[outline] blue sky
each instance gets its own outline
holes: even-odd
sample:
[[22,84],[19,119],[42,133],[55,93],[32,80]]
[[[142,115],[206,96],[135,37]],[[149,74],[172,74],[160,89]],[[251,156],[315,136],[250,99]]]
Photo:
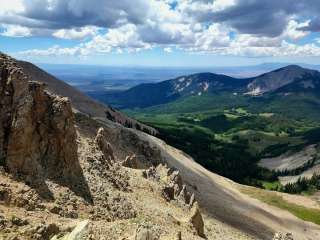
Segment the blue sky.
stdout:
[[105,0],[2,0],[3,7],[0,11],[0,50],[15,57],[37,63],[60,63],[110,65],[123,66],[129,65],[146,66],[188,66],[199,67],[249,65],[267,62],[282,62],[320,64],[320,21],[318,15],[320,11],[320,0],[302,0],[298,1],[290,0],[190,0],[119,0],[115,1]]

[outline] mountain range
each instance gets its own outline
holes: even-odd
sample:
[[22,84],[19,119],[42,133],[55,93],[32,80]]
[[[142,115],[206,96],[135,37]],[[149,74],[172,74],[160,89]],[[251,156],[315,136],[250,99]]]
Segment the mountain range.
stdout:
[[290,95],[296,93],[311,93],[317,95],[320,81],[320,73],[317,71],[303,68],[296,65],[291,65],[251,78],[235,78],[220,74],[206,73],[202,73],[179,77],[174,79],[165,81],[158,83],[151,83],[138,85],[126,91],[114,93],[98,93],[100,94],[91,93],[91,96],[103,102],[106,102],[120,109],[144,108],[157,105],[173,102],[179,99],[191,96],[198,96],[217,93],[230,93],[234,95],[243,96],[247,95],[252,97],[265,95],[272,96],[281,96]]

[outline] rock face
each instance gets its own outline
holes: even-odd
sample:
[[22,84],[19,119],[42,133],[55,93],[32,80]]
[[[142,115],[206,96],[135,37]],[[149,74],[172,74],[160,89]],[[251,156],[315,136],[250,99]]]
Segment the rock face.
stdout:
[[13,174],[24,178],[34,180],[37,176],[40,180],[46,178],[55,179],[66,178],[67,182],[76,181],[81,173],[81,169],[78,163],[77,154],[76,131],[74,125],[74,120],[71,105],[68,99],[53,95],[45,90],[43,84],[36,82],[29,81],[29,78],[23,73],[14,60],[5,55],[0,55],[0,72],[1,76],[0,83],[0,164]]

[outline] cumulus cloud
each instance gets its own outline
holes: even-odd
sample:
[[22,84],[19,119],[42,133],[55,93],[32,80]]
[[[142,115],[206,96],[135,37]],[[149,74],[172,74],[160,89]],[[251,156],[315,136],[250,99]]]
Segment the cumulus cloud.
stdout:
[[98,34],[98,28],[93,26],[85,26],[87,27],[68,29],[61,29],[54,32],[53,33],[52,35],[57,38],[66,39],[79,39],[77,40],[85,39],[89,37],[92,37]]
[[293,18],[298,17],[305,18],[305,17],[309,18],[317,15],[320,9],[320,2],[317,0],[299,0],[301,1],[283,0],[280,1],[276,0],[263,1],[259,0],[237,0],[236,3],[229,7],[214,13],[209,13],[203,16],[207,20],[222,22],[227,23],[241,33],[253,34],[273,37],[281,35],[286,28],[288,24]]
[[106,0],[67,0],[69,1],[61,0],[24,0],[23,3],[25,8],[21,15],[23,17],[43,23],[43,27],[54,28],[68,28],[81,27],[87,25],[92,25],[100,27],[115,27],[125,23],[133,23],[138,24],[143,22],[149,10],[149,5],[147,0],[134,0],[136,1],[126,0],[112,1]]
[[61,48],[57,46],[43,50],[31,50],[27,54],[48,55],[76,55],[105,54],[113,51],[118,53],[138,51],[159,47],[168,53],[176,48],[191,52],[206,52],[225,55],[258,56],[299,56],[303,54],[313,56],[319,54],[318,45],[315,40],[303,44],[298,41],[306,37],[311,33],[320,31],[320,27],[317,15],[320,10],[320,0],[302,0],[298,1],[288,0],[271,0],[267,1],[255,0],[121,0],[114,1],[104,0],[12,0],[2,0],[8,2],[8,7],[0,9],[0,20],[4,29],[1,35],[10,36],[52,36],[58,38],[80,40],[79,44],[70,48]]
[[32,35],[31,30],[28,28],[22,26],[16,25],[2,25],[2,28],[5,29],[0,35],[8,37],[28,37]]
[[1,14],[11,12],[22,12],[24,10],[24,6],[22,0],[3,0],[1,1],[1,5],[0,12]]

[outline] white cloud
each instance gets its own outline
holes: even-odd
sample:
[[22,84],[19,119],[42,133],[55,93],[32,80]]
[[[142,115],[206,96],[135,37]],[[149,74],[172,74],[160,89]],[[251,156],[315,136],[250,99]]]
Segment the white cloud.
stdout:
[[310,21],[310,20],[302,22],[300,22],[300,23],[294,20],[290,20],[283,34],[282,33],[282,37],[287,37],[290,39],[294,40],[298,40],[308,35],[311,32],[306,31],[298,30],[309,25]]
[[[189,52],[200,52],[226,55],[257,56],[301,56],[304,50],[306,55],[317,55],[319,47],[315,40],[303,45],[298,44],[299,40],[309,35],[311,30],[306,30],[310,24],[308,18],[312,19],[320,6],[319,1],[311,0],[301,0],[299,4],[286,1],[282,2],[275,0],[266,1],[256,0],[247,1],[241,0],[134,0],[119,0],[115,1],[103,0],[11,0],[15,3],[5,10],[0,10],[0,21],[6,24],[5,30],[2,34],[8,36],[52,36],[56,38],[82,40],[79,44],[70,48],[60,48],[56,46],[45,50],[32,50],[29,54],[34,53],[40,55],[78,55],[82,56],[98,54],[133,52],[160,47],[166,52],[170,52],[173,48],[182,49]],[[15,11],[13,6],[18,4],[19,11]],[[302,14],[308,14],[307,18]]]
[[85,55],[84,50],[79,47],[69,48],[61,48],[61,47],[56,45],[50,48],[42,50],[40,49],[34,49],[20,52],[19,54],[25,56],[70,56]]
[[24,51],[19,53],[21,55],[51,56],[56,56],[60,55],[65,56],[83,56],[95,54],[105,54],[114,51],[118,53],[123,53],[123,51],[132,52],[136,52],[140,51],[144,49],[150,49],[152,46],[149,44],[142,41],[136,31],[136,26],[132,24],[128,24],[116,29],[112,29],[104,35],[98,35],[94,37],[89,41],[70,48],[62,48],[58,46],[55,46],[51,48],[42,50],[40,49],[33,49],[28,51]]
[[66,39],[70,39],[83,40],[87,38],[95,36],[98,32],[98,28],[93,26],[87,26],[85,27],[84,27],[76,29],[62,29],[55,31],[52,35],[57,38]]
[[201,32],[196,35],[196,39],[195,46],[203,50],[213,48],[229,46],[231,40],[230,38],[228,29],[220,24],[215,23],[209,26],[210,27],[202,32]]
[[22,12],[24,9],[24,5],[22,0],[1,0],[1,2],[0,13],[11,12]]
[[163,49],[165,51],[163,52],[172,53],[172,48],[168,47],[167,47]]
[[28,37],[32,35],[31,30],[29,28],[17,25],[4,25],[6,24],[2,25],[2,28],[4,28],[4,30],[0,35],[8,37]]

